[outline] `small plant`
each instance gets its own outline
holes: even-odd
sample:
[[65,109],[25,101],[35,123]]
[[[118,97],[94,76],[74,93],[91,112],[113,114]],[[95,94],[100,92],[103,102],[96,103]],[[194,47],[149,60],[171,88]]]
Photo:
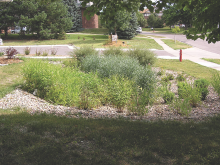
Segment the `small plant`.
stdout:
[[197,87],[201,94],[201,100],[203,100],[204,101],[209,92],[208,90],[209,82],[205,79],[197,79],[199,80],[195,80],[194,84],[196,88]]
[[169,82],[169,77],[167,76],[165,76],[161,78],[161,81],[165,82]]
[[0,50],[0,57],[4,55],[5,54],[4,50]]
[[29,55],[30,53],[30,47],[26,47],[24,50],[25,55]]
[[84,58],[90,55],[96,55],[98,54],[98,50],[97,52],[93,47],[89,46],[83,46],[79,48],[76,48],[70,53],[72,57],[77,59],[77,61],[81,63]]
[[167,77],[169,80],[174,80],[174,78],[173,74],[168,74]]
[[36,56],[40,56],[42,53],[42,51],[40,49],[39,52],[36,48],[35,54]]
[[122,56],[126,54],[125,53],[121,47],[112,47],[114,46],[110,47],[106,49],[103,51],[103,55],[107,56],[110,55]]
[[194,107],[196,107],[198,104],[199,102],[200,104],[201,96],[200,92],[198,88],[194,87],[190,84],[189,84],[186,82],[179,82],[178,85],[178,90],[179,98],[184,99],[189,99],[190,104]]
[[170,90],[166,90],[164,94],[163,93],[163,98],[165,103],[171,103],[173,101],[175,94],[174,93],[169,91]]
[[144,66],[146,66],[150,64],[151,65],[152,65],[156,62],[157,58],[156,59],[155,53],[145,48],[141,47],[132,47],[134,48],[130,48],[129,51],[127,51],[128,56],[132,57],[137,58],[140,64]]
[[161,69],[158,73],[157,71],[157,76],[161,76],[165,74],[164,70]]
[[178,76],[176,78],[177,81],[185,81],[186,79],[184,76],[183,72],[182,74],[178,74]]
[[51,55],[56,55],[58,50],[54,48],[52,48],[51,51]]
[[174,111],[178,111],[176,112],[182,115],[189,116],[190,112],[191,114],[192,108],[190,104],[190,100],[188,98],[186,99],[175,98],[173,102],[172,103],[171,105],[170,103],[170,109]]
[[44,50],[42,54],[42,56],[48,56],[48,51],[46,50]]
[[17,50],[12,47],[10,47],[6,49],[6,55],[8,59],[14,58],[15,55],[19,53]]
[[220,76],[218,72],[215,72],[214,74],[213,72],[212,79],[211,83],[214,88],[214,91],[218,93],[219,97],[220,95]]

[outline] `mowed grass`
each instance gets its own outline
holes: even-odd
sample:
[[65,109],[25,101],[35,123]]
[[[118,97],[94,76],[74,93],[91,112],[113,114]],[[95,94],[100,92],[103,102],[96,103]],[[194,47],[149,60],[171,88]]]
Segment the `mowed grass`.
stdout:
[[211,59],[203,58],[203,60],[204,60],[218,64],[220,64],[220,59]]
[[[150,31],[153,33],[168,33],[169,34],[173,33],[171,29],[169,28],[171,27],[166,27],[162,28],[155,28],[154,27],[154,32],[153,31],[153,30],[150,29],[152,28],[142,28],[142,31],[148,31],[149,32]],[[185,28],[180,28],[180,32],[177,33],[182,34],[185,30]]]
[[208,80],[211,80],[213,73],[217,71],[216,70],[200,65],[195,63],[188,60],[183,60],[181,63],[179,60],[173,59],[158,59],[156,63],[154,65],[155,67],[159,67],[164,69],[173,70],[179,72],[183,72],[188,75],[192,76],[199,79],[202,78],[204,78]]
[[220,160],[220,116],[213,118],[209,121],[198,123],[193,122],[185,123],[170,121],[144,122],[142,121],[130,121],[123,119],[77,119],[65,117],[58,117],[53,115],[41,114],[30,115],[21,109],[17,108],[10,111],[10,114],[5,115],[0,115],[0,143],[1,149],[0,160],[0,164],[8,165],[15,164],[51,164],[56,165],[60,164],[89,165],[95,164],[98,165],[108,165],[131,164],[139,165],[148,164],[205,164],[209,165],[218,164]]
[[16,64],[12,64],[5,66],[0,66],[0,98],[4,97],[6,94],[12,91],[20,84],[21,84],[22,78],[21,71],[21,67],[24,63],[23,62]]
[[[72,45],[78,47],[80,47],[86,45],[90,45],[94,47],[95,48],[103,48],[105,47],[104,44],[108,39],[108,35],[101,35],[81,34],[68,34],[66,40],[53,40],[55,39],[49,40],[16,40],[15,36],[13,36],[14,34],[9,36],[10,39],[8,40],[4,40],[4,46],[13,46],[20,45],[18,46],[31,45],[61,45],[65,44]],[[163,48],[152,39],[144,38],[140,38],[136,37],[130,40],[125,40],[119,39],[119,41],[123,41],[130,46],[137,46],[135,45],[144,46],[145,48],[152,49],[157,49],[162,50]]]
[[170,39],[162,39],[163,42],[170,47],[176,50],[179,49],[184,49],[191,48],[191,46],[189,45],[176,40],[176,44],[174,40]]

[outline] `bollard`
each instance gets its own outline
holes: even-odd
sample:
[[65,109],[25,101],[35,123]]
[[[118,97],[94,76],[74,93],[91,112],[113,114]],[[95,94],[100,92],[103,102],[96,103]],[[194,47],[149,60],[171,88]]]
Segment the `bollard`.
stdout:
[[182,62],[182,49],[180,49],[180,54],[179,61]]

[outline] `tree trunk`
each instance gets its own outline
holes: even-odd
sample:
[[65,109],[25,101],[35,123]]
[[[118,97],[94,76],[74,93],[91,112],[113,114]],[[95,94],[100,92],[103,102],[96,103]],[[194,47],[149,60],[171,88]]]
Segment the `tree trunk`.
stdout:
[[4,29],[5,35],[5,40],[8,36],[8,30],[7,32],[8,28],[9,27],[5,27]]

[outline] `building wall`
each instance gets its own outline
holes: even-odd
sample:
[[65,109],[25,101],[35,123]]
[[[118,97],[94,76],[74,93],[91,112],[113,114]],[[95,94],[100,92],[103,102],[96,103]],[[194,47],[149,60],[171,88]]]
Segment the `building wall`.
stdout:
[[85,9],[83,8],[81,8],[82,20],[82,28],[88,29],[93,28],[98,28],[98,16],[96,14],[89,20],[88,21],[84,15],[84,13]]

